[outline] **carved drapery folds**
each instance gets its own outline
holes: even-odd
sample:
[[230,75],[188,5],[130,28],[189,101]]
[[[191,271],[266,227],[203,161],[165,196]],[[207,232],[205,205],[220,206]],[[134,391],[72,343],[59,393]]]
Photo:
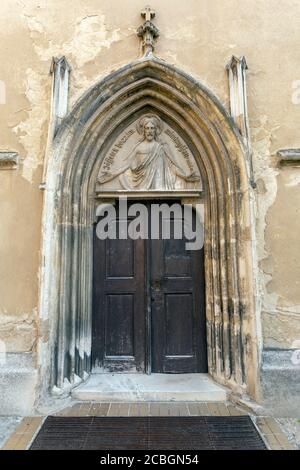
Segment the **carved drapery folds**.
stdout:
[[[215,96],[190,76],[161,60],[153,57],[141,59],[113,73],[92,88],[65,119],[56,136],[47,174],[45,213],[49,215],[44,227],[45,265],[44,269],[41,308],[44,315],[51,320],[51,385],[62,391],[84,379],[90,371],[91,344],[93,227],[95,210],[95,189],[99,181],[105,158],[117,142],[146,115],[156,115],[163,122],[180,145],[185,145],[202,180],[205,197],[205,268],[207,333],[209,371],[219,382],[229,384],[241,392],[246,391],[255,397],[258,380],[258,368],[254,291],[252,273],[252,222],[249,198],[249,176],[245,158],[245,150],[231,119]],[[185,170],[187,177],[192,173],[186,164]]]

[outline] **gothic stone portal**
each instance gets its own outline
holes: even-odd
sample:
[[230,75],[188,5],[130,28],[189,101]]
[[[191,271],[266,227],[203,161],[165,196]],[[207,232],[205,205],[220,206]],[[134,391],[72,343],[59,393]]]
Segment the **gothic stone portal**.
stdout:
[[[41,282],[41,318],[50,322],[50,341],[45,346],[41,340],[42,359],[40,366],[41,387],[66,392],[81,380],[85,380],[91,371],[93,231],[95,219],[95,192],[110,197],[109,191],[127,193],[132,190],[122,187],[120,177],[123,173],[130,188],[135,187],[135,197],[141,192],[141,197],[164,190],[141,189],[146,181],[159,182],[165,188],[167,178],[159,179],[157,174],[150,179],[152,157],[161,163],[167,159],[174,187],[181,185],[185,188],[201,187],[201,181],[188,181],[180,176],[174,168],[178,167],[188,179],[199,168],[205,192],[205,276],[208,371],[217,381],[230,386],[239,393],[257,397],[259,393],[259,355],[256,326],[253,269],[253,216],[246,151],[237,128],[220,101],[202,84],[186,73],[152,55],[127,65],[106,77],[94,86],[78,101],[57,132],[47,167],[47,186],[44,211],[43,240],[45,262],[42,269]],[[150,113],[162,119],[163,131],[159,134],[160,126],[151,118],[151,127],[141,135],[137,130],[138,119]],[[132,152],[140,138],[143,144],[129,161],[136,162],[118,175],[116,171]],[[142,171],[141,185],[134,186],[139,158],[149,163]],[[159,153],[151,152],[153,141],[169,144],[161,147]],[[102,182],[103,170],[116,176],[106,182]],[[155,138],[148,140],[151,133],[155,133]],[[183,192],[185,189],[167,191]],[[179,140],[170,137],[174,133]]]
[[[92,361],[95,372],[129,372],[186,373],[207,372],[204,278],[204,261],[203,250],[186,250],[186,239],[174,239],[174,223],[183,225],[183,219],[173,215],[171,222],[171,239],[135,240],[129,239],[101,240],[95,235],[94,242],[94,285]],[[125,221],[117,214],[116,227]],[[150,201],[148,204],[149,226],[150,224]],[[194,225],[196,216],[194,212]]]

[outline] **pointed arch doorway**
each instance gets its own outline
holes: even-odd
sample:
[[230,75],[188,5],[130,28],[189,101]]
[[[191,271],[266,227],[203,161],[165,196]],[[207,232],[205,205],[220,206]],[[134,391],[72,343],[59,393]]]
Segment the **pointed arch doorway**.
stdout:
[[[106,372],[157,373],[204,373],[208,371],[207,358],[205,309],[204,256],[203,244],[196,250],[188,250],[185,245],[190,242],[184,235],[184,212],[179,210],[181,201],[162,201],[158,198],[138,202],[145,210],[146,218],[142,230],[147,224],[147,237],[135,239],[118,236],[114,239],[99,240],[95,231],[94,239],[93,286],[92,351],[92,371],[100,373]],[[167,211],[162,223],[170,225],[170,235],[162,239],[162,230],[158,238],[151,238],[151,222],[155,223],[151,210],[155,206],[177,209],[177,214],[171,211],[169,219]],[[110,220],[110,224],[115,226],[117,234],[121,234],[123,221],[121,211],[116,202],[116,218]],[[175,223],[183,235],[181,239],[175,236]],[[128,209],[133,208],[137,205],[134,201],[128,201]],[[195,227],[196,215],[193,211],[192,222]],[[133,219],[128,218],[125,222],[129,225]]]
[[44,207],[43,247],[45,260],[41,288],[41,317],[50,322],[49,342],[41,345],[40,366],[41,386],[65,393],[80,381],[85,380],[91,372],[92,330],[93,236],[93,228],[95,221],[95,190],[100,167],[104,157],[116,134],[128,127],[133,117],[151,110],[161,116],[175,132],[179,134],[193,154],[202,177],[205,196],[205,299],[208,371],[215,380],[230,387],[239,393],[246,393],[254,398],[258,397],[259,363],[253,280],[253,254],[251,194],[245,151],[237,130],[223,106],[211,92],[190,76],[154,56],[141,59],[111,74],[88,91],[69,114],[57,133],[47,171],[47,185]]

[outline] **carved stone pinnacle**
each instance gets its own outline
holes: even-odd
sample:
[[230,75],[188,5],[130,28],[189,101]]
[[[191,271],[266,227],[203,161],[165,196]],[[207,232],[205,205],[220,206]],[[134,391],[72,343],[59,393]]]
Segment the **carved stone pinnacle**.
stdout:
[[142,10],[141,15],[146,21],[138,28],[137,33],[138,37],[142,37],[142,45],[144,56],[147,56],[152,54],[154,50],[155,44],[155,40],[159,35],[159,31],[157,27],[153,24],[151,20],[155,17],[155,11],[149,6],[147,6]]

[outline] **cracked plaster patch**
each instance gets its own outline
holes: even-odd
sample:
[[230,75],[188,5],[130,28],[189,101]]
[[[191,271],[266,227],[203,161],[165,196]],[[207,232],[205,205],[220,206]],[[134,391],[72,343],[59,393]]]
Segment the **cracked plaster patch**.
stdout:
[[286,183],[286,187],[294,187],[300,184],[300,172],[298,172],[298,173],[290,175],[289,176],[289,181],[290,182]]
[[45,104],[48,98],[47,93],[47,89],[45,86],[45,78],[36,71],[30,68],[26,72],[26,90],[25,94],[30,104],[30,109],[28,112],[28,118],[13,127],[13,131],[17,134],[20,142],[25,149],[27,154],[22,166],[22,176],[30,182],[32,182],[34,170],[43,162],[42,143],[43,135],[42,130],[47,122],[48,114],[47,106]]
[[275,310],[278,299],[278,294],[268,291],[268,285],[272,278],[272,274],[263,269],[263,263],[269,256],[268,247],[265,238],[265,232],[267,225],[266,219],[268,212],[275,201],[277,196],[277,177],[279,170],[270,166],[270,149],[272,141],[272,133],[278,128],[268,129],[268,120],[267,116],[261,116],[258,123],[251,123],[251,130],[253,150],[253,159],[255,180],[259,179],[263,181],[264,191],[257,194],[256,219],[257,253],[259,264],[259,270],[261,274],[258,278],[260,295],[264,310],[271,311]]
[[263,325],[263,330],[264,342],[267,347],[278,348],[292,348],[296,337],[300,337],[300,314],[291,314],[291,312],[268,312],[262,311]]
[[195,17],[189,16],[185,18],[185,20],[174,29],[174,25],[165,27],[165,38],[169,40],[174,40],[178,41],[179,40],[184,41],[184,43],[195,43],[199,42],[198,34],[198,30],[199,26],[197,24]]
[[9,315],[2,313],[0,316],[0,339],[6,344],[6,352],[26,352],[31,351],[34,349],[36,342],[36,331],[37,327],[36,322],[36,310],[33,314],[24,314],[20,317],[15,315]]
[[[72,39],[62,44],[56,44],[51,41],[48,48],[41,47],[37,44],[35,44],[35,49],[39,56],[43,60],[49,60],[50,57],[63,55],[72,56],[72,59],[78,68],[82,67],[88,62],[92,60],[100,53],[102,48],[109,48],[114,42],[119,41],[122,37],[120,31],[120,27],[113,31],[109,31],[106,25],[104,15],[91,15],[77,20]],[[43,28],[43,32],[47,31],[45,25]]]
[[[23,18],[30,32],[34,48],[40,59],[50,63],[52,57],[64,55],[72,57],[72,61],[79,69],[74,75],[74,88],[81,91],[90,85],[90,81],[85,78],[84,74],[80,69],[87,63],[93,60],[100,52],[102,48],[109,48],[111,44],[121,39],[120,28],[110,32],[105,24],[105,15],[91,15],[77,20],[74,30],[74,35],[70,40],[62,44],[56,43],[52,40],[44,41],[47,31],[47,25],[43,24],[39,19],[28,14],[22,14]],[[26,89],[25,94],[30,104],[30,108],[27,119],[23,120],[13,128],[26,152],[26,157],[23,162],[22,174],[25,179],[32,183],[34,170],[43,162],[44,154],[42,143],[44,139],[41,131],[47,124],[49,109],[49,98],[50,81],[48,76],[29,67],[26,72]],[[47,45],[42,46],[43,42]]]

